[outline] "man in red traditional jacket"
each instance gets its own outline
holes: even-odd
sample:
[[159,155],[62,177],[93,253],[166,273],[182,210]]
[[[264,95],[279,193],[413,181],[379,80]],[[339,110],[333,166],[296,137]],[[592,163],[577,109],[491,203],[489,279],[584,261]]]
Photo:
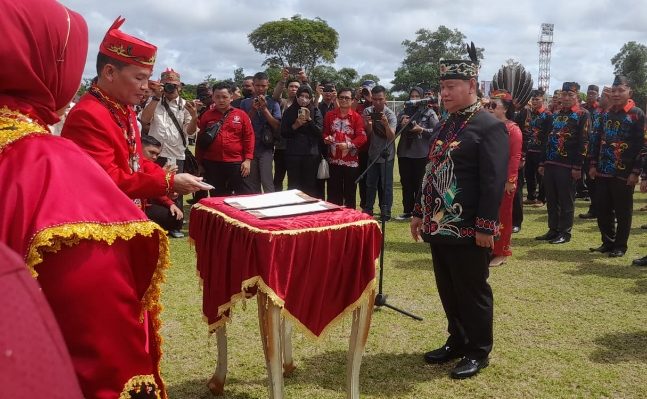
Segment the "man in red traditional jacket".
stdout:
[[148,80],[151,75],[156,55],[156,47],[148,43],[124,33],[118,29],[126,19],[118,18],[109,29],[101,43],[97,60],[98,80],[79,101],[67,118],[61,135],[73,141],[93,157],[109,175],[121,190],[143,208],[143,199],[163,196],[174,192],[186,194],[203,189],[201,178],[184,173],[175,174],[164,170],[154,163],[143,158],[139,129],[132,106],[140,103],[148,88]]

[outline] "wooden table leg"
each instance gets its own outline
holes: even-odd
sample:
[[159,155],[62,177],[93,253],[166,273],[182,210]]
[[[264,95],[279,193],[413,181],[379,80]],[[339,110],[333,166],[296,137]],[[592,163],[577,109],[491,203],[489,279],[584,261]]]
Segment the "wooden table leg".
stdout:
[[283,377],[289,377],[296,368],[294,364],[293,356],[292,351],[292,343],[291,339],[293,326],[292,322],[286,318],[282,319],[281,338],[281,345],[283,352]]
[[347,360],[347,399],[359,399],[359,376],[363,353],[367,341],[375,299],[375,291],[373,290],[366,302],[353,312],[353,320]]
[[227,346],[226,325],[224,325],[216,331],[217,341],[217,364],[215,372],[208,383],[208,387],[212,394],[216,396],[222,396],[224,392],[224,387],[227,371]]
[[283,388],[282,359],[280,329],[281,322],[280,317],[280,308],[273,303],[267,295],[259,291],[257,297],[260,330],[266,362],[269,383],[270,399],[282,399],[284,395]]

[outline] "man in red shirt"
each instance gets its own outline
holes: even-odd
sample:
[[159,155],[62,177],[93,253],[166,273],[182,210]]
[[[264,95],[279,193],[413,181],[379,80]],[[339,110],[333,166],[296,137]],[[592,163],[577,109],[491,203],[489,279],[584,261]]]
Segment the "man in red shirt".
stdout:
[[351,108],[352,90],[346,87],[338,92],[339,107],[327,113],[324,121],[323,134],[324,141],[329,148],[330,178],[328,182],[328,200],[332,203],[356,209],[356,186],[355,181],[360,174],[358,153],[367,142],[367,138],[364,128],[364,124],[362,116]]
[[61,135],[73,141],[90,155],[106,171],[121,190],[137,204],[143,208],[144,199],[162,196],[173,193],[186,194],[202,189],[200,178],[185,173],[175,174],[165,171],[154,163],[143,158],[139,131],[132,106],[140,103],[148,88],[148,80],[151,75],[156,55],[156,47],[148,43],[124,33],[118,29],[126,19],[118,18],[109,29],[102,41],[97,59],[98,80],[81,99],[68,116]]
[[249,175],[252,161],[254,157],[255,136],[251,121],[246,112],[231,106],[232,96],[232,87],[225,83],[218,83],[213,86],[213,106],[203,114],[198,123],[200,130],[199,135],[205,134],[208,129],[222,120],[222,125],[217,135],[208,148],[201,148],[196,145],[196,157],[204,170],[204,175],[207,182],[215,187],[211,194],[221,196],[234,194],[245,194],[250,193],[243,181]]

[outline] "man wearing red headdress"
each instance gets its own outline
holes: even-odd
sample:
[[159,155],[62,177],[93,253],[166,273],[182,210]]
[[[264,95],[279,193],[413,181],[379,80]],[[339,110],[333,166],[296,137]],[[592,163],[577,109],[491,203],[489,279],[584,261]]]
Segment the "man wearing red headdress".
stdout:
[[199,178],[186,173],[175,174],[165,171],[153,162],[143,158],[140,134],[136,121],[136,115],[132,106],[140,103],[148,88],[148,82],[155,62],[157,47],[118,30],[125,20],[120,17],[113,24],[107,32],[100,46],[97,62],[98,80],[80,100],[69,114],[61,135],[73,141],[93,157],[110,176],[121,190],[140,206],[145,198],[159,197],[172,193],[187,194],[204,188]]
[[[120,190],[95,161],[70,141],[51,135],[46,126],[56,123],[78,88],[87,54],[87,27],[82,17],[53,0],[0,0],[0,36],[4,38],[0,43],[0,180],[3,188],[3,199],[0,203],[0,241],[23,258],[27,268],[37,279],[59,325],[84,398],[158,398],[166,396],[160,375],[159,298],[164,268],[168,267],[168,241],[163,230],[145,217],[142,211]],[[64,394],[51,384],[50,393],[39,395],[35,389],[30,397],[77,398],[75,393]],[[48,379],[39,375],[37,368],[32,368],[34,386],[47,383]],[[1,367],[13,367],[24,358],[14,358],[14,366],[4,361],[0,363],[0,375],[7,375]],[[19,327],[9,319],[0,329]],[[148,311],[147,324],[141,322]],[[0,391],[5,394],[4,383]]]

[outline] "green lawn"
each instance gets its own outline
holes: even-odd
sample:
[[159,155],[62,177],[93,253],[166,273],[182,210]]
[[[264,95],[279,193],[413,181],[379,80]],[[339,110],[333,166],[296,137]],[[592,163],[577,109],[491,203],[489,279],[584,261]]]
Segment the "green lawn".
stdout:
[[[446,324],[435,286],[428,246],[410,240],[408,223],[394,221],[387,224],[387,241],[385,263],[385,289],[391,303],[424,317],[424,321],[418,322],[385,308],[375,312],[360,375],[362,397],[375,398],[647,398],[647,270],[630,266],[632,259],[647,254],[644,238],[647,234],[639,225],[647,223],[647,212],[636,211],[627,256],[617,259],[589,253],[587,247],[599,245],[599,235],[595,221],[576,220],[572,242],[565,245],[555,246],[532,239],[546,231],[546,210],[526,208],[522,231],[513,237],[513,258],[504,266],[491,270],[490,280],[495,296],[495,344],[489,368],[471,380],[453,381],[448,375],[452,365],[432,366],[424,364],[422,353],[445,343]],[[163,324],[164,348],[163,373],[171,399],[211,398],[205,384],[215,368],[216,351],[215,336],[209,337],[201,316],[201,292],[195,270],[195,256],[186,239],[171,240],[172,265],[163,290]],[[297,370],[285,383],[286,398],[345,398],[345,371],[347,343],[351,322],[348,318],[317,343],[296,331],[293,340]],[[228,329],[229,345],[229,370],[224,398],[264,398],[268,396],[265,366],[258,329],[256,303],[253,299],[236,309]],[[396,183],[393,215],[400,213],[400,187]],[[647,196],[636,193],[635,210],[646,204]],[[578,200],[576,214],[584,212],[589,203]]]

